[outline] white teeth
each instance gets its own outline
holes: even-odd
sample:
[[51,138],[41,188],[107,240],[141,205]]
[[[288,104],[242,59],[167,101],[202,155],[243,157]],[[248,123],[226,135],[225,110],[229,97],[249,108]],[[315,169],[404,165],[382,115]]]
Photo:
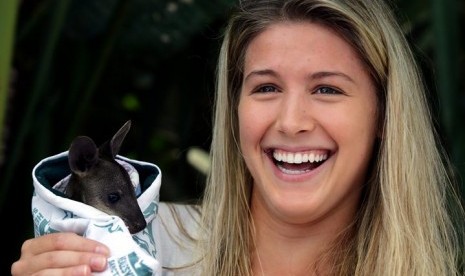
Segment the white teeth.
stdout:
[[320,162],[327,159],[328,157],[327,153],[304,152],[302,152],[293,153],[293,152],[273,151],[273,157],[275,160],[293,164],[299,164],[307,162],[311,162],[312,163],[316,162]]
[[316,161],[316,157],[314,153],[311,153],[309,156],[309,161],[312,163]]
[[298,153],[296,155],[295,153],[294,159],[294,163],[298,164],[302,163],[302,154]]
[[291,153],[286,153],[288,154],[284,156],[287,156],[283,159],[288,160],[288,163],[294,163],[294,155]]
[[303,154],[302,157],[302,162],[308,162],[309,161],[309,157],[308,154]]

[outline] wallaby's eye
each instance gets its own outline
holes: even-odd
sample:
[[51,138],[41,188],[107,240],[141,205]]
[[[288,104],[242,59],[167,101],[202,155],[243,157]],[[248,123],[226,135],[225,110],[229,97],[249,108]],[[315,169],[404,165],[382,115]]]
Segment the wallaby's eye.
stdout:
[[117,203],[115,202],[119,201],[120,197],[120,195],[116,193],[111,193],[106,197],[108,197],[108,201],[111,203]]

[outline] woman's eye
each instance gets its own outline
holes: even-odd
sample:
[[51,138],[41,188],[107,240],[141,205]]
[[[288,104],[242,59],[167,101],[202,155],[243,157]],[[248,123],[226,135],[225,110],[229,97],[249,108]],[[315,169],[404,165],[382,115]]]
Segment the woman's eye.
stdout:
[[342,94],[339,90],[329,87],[319,87],[316,91],[315,93],[320,94]]
[[277,92],[278,90],[275,86],[269,85],[264,85],[262,86],[261,86],[256,89],[255,88],[255,92],[266,93],[273,92]]

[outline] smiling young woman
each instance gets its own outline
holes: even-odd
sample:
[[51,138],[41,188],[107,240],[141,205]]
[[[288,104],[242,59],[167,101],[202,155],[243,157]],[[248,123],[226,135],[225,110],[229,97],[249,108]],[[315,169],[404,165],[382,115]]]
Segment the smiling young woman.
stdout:
[[205,275],[290,275],[461,275],[463,263],[463,210],[448,171],[447,159],[437,141],[421,78],[410,49],[388,5],[382,1],[248,0],[241,2],[238,13],[232,16],[226,31],[219,62],[214,135],[211,152],[212,166],[202,210],[207,235],[204,244]]
[[[210,172],[201,206],[160,203],[157,217],[150,225],[158,251],[156,256],[163,268],[163,275],[342,275],[379,276],[417,275],[446,276],[464,274],[463,235],[464,212],[450,175],[447,158],[437,140],[420,74],[410,49],[389,7],[381,0],[242,0],[227,26],[219,58]],[[24,241],[21,258],[12,265],[12,275],[40,272],[44,275],[52,272],[85,275],[106,269],[106,247],[101,243],[66,233],[56,233]]]
[[[242,155],[253,179],[251,199],[251,212],[257,233],[267,232],[257,235],[256,244],[261,256],[276,256],[275,260],[270,257],[267,262],[261,261],[262,265],[267,268],[265,275],[285,273],[291,266],[303,275],[311,260],[291,256],[296,252],[300,254],[307,250],[306,256],[318,256],[327,244],[331,244],[336,236],[351,225],[355,218],[377,134],[377,92],[368,72],[352,47],[333,30],[317,23],[299,22],[286,22],[272,24],[251,41],[245,54],[244,77],[238,108],[239,134]],[[302,250],[296,251],[296,243],[282,242],[279,247],[270,246],[278,238],[297,241]],[[276,250],[287,252],[289,264],[282,260]],[[307,162],[301,161],[306,156]]]

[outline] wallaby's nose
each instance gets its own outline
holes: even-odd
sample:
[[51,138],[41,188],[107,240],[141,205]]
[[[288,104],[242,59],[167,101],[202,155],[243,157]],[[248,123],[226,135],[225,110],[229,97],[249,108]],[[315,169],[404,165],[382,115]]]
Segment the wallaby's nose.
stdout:
[[132,221],[129,223],[125,222],[128,227],[129,232],[132,234],[133,234],[137,233],[141,231],[145,228],[147,224],[145,220],[146,219],[141,219],[143,220]]

